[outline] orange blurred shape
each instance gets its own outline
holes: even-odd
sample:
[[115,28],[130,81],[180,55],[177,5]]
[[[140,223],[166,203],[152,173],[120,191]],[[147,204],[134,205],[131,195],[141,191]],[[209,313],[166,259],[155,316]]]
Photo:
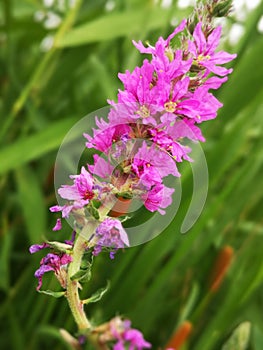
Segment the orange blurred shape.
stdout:
[[125,215],[126,213],[127,215],[128,209],[131,203],[131,199],[124,198],[122,197],[118,197],[118,198],[112,209],[109,213],[108,215],[112,217],[119,217]]
[[193,326],[191,322],[185,320],[175,332],[169,341],[166,346],[166,349],[172,350],[179,350],[180,346],[184,344],[185,342],[189,337],[192,331]]
[[210,286],[209,290],[212,292],[216,292],[220,286],[231,264],[234,255],[234,251],[232,247],[230,246],[224,246],[219,253],[212,270],[210,281]]

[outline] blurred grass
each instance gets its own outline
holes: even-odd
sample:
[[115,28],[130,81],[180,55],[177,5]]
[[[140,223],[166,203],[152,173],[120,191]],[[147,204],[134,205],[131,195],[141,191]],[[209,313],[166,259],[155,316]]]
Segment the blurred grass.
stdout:
[[[0,6],[0,44],[0,80],[1,84],[0,107],[1,132],[0,169],[1,214],[0,247],[0,349],[67,349],[56,329],[62,327],[74,332],[75,327],[64,300],[55,300],[35,292],[36,281],[33,274],[39,263],[40,256],[28,256],[28,245],[41,241],[43,236],[54,239],[51,229],[55,221],[47,208],[55,203],[52,175],[56,153],[64,136],[74,123],[88,113],[104,106],[107,98],[114,98],[120,84],[117,79],[117,72],[132,68],[143,60],[131,45],[131,39],[154,40],[160,35],[167,35],[171,29],[170,20],[176,18],[178,23],[192,9],[178,10],[175,0],[168,11],[151,1],[117,0],[112,11],[105,11],[105,1],[83,1],[79,11],[67,9],[61,12],[62,22],[60,28],[46,29],[43,23],[34,21],[36,11],[46,11],[41,1],[34,0],[4,0]],[[225,42],[228,51],[240,53],[234,64],[234,73],[218,95],[224,105],[217,120],[208,122],[202,128],[207,141],[203,146],[209,169],[209,191],[206,205],[200,218],[187,234],[180,234],[180,228],[188,208],[191,197],[192,180],[189,165],[182,167],[183,198],[178,213],[165,232],[147,244],[118,253],[114,261],[110,261],[107,254],[99,256],[94,267],[93,283],[84,294],[88,294],[105,284],[106,279],[111,279],[111,288],[100,302],[90,307],[89,313],[97,320],[105,320],[117,314],[123,314],[132,319],[134,325],[144,331],[146,338],[153,343],[153,349],[164,346],[176,328],[187,318],[193,323],[193,332],[184,349],[205,350],[220,349],[239,323],[249,321],[253,325],[248,349],[259,350],[263,349],[263,267],[262,258],[263,228],[262,210],[263,206],[263,102],[262,68],[263,40],[256,28],[263,11],[263,1],[246,17],[245,33],[235,48]],[[234,259],[220,289],[212,295],[209,291],[209,279],[218,253],[226,244],[234,248]],[[40,44],[47,35],[55,36],[55,47],[45,52]],[[70,235],[70,229],[65,227],[62,233],[56,233],[56,240]],[[235,15],[227,24],[228,30],[235,21]],[[46,283],[55,288],[55,280]]]

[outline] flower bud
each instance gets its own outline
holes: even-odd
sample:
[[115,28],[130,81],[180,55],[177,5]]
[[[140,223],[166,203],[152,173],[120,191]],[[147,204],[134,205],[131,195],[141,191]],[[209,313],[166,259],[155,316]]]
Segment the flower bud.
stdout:
[[215,1],[212,1],[210,13],[212,17],[224,17],[228,16],[232,8],[232,0],[219,0]]

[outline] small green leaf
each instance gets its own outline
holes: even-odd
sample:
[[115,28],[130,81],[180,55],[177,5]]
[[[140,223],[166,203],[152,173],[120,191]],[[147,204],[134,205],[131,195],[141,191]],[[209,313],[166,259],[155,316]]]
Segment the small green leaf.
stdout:
[[72,250],[72,246],[68,244],[55,241],[48,241],[47,243],[55,250],[61,252],[69,252],[67,251]]
[[103,296],[108,290],[110,286],[110,282],[108,280],[106,287],[101,288],[94,293],[90,298],[83,300],[83,303],[86,304],[90,303],[94,303],[100,300]]
[[88,206],[87,210],[89,214],[93,216],[96,220],[99,220],[100,218],[99,212],[92,204],[92,203],[91,201],[91,205]]
[[56,291],[46,290],[40,290],[37,292],[44,294],[55,297],[55,298],[59,298],[65,295],[65,291],[55,292]]
[[70,278],[72,281],[75,280],[79,281],[80,282],[84,283],[89,281],[91,277],[91,269],[89,268],[85,269],[81,269]]

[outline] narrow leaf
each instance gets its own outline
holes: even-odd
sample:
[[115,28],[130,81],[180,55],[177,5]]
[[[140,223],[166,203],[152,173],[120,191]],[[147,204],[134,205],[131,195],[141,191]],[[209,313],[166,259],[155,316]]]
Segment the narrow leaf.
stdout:
[[[81,45],[94,42],[110,40],[124,36],[130,36],[135,33],[141,32],[141,28],[152,30],[162,27],[169,22],[173,15],[173,11],[166,9],[155,8],[153,9],[145,8],[140,10],[127,12],[113,13],[99,18],[89,23],[86,23],[68,32],[57,44],[58,47],[67,47]],[[177,9],[177,15],[182,17],[182,12],[185,14],[185,10],[180,12]]]
[[12,170],[28,162],[39,158],[45,154],[53,150],[58,148],[62,140],[66,134],[73,125],[75,121],[74,117],[65,120],[54,123],[42,131],[35,134],[29,137],[21,139],[5,148],[0,152],[0,161],[1,165],[0,170],[0,175],[10,170]]
[[108,280],[106,287],[101,288],[94,293],[90,298],[83,300],[83,303],[86,304],[90,303],[94,303],[100,300],[103,296],[108,290],[110,286],[110,282]]
[[40,290],[37,292],[44,294],[55,297],[55,298],[59,298],[65,295],[65,291],[55,292],[56,291],[46,290]]

